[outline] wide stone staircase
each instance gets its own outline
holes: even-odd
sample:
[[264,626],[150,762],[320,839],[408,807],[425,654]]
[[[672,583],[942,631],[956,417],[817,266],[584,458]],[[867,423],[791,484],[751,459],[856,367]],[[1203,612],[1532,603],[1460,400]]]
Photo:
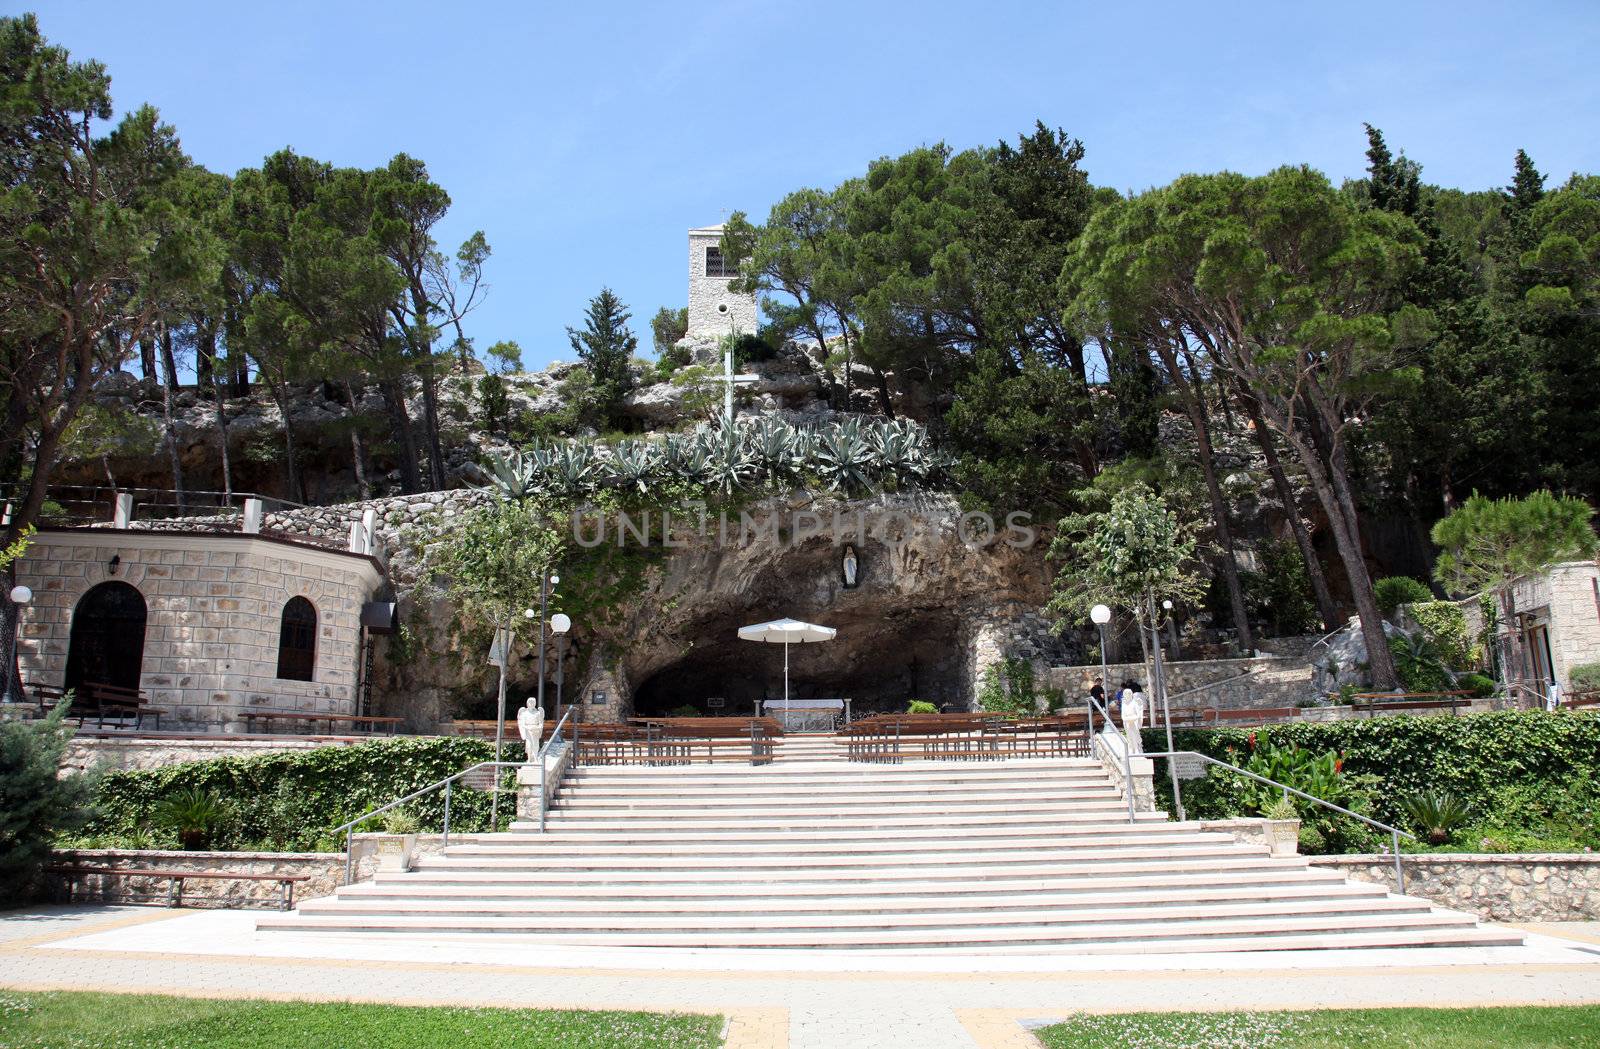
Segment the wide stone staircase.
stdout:
[[928,953],[1142,953],[1367,947],[1517,944],[1521,938],[1418,899],[1399,897],[1217,833],[1148,812],[1129,824],[1125,804],[1098,763],[1088,758],[852,765],[822,745],[767,766],[586,767],[569,771],[543,834],[527,822],[421,857],[412,871],[386,874],[257,922],[260,929],[434,934],[503,933],[538,943],[637,947],[890,949]]

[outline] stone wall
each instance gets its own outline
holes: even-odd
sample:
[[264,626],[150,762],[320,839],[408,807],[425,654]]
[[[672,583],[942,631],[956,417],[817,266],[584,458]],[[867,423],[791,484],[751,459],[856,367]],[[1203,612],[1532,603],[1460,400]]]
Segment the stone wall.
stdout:
[[[1253,709],[1295,706],[1311,696],[1304,660],[1273,657],[1265,658],[1175,661],[1163,664],[1168,691],[1175,706]],[[1066,693],[1071,706],[1073,699],[1080,699],[1101,674],[1100,664],[1052,667],[1048,682]],[[1113,693],[1123,680],[1133,679],[1150,688],[1144,663],[1109,664],[1110,686],[1107,693]]]
[[[1407,894],[1496,921],[1600,921],[1600,854],[1422,854],[1403,857]],[[1394,892],[1396,881],[1392,855],[1311,856],[1312,865],[1335,869],[1356,880],[1384,885]]]
[[270,753],[301,752],[325,747],[355,745],[369,740],[358,738],[285,738],[280,740],[232,738],[219,736],[215,738],[108,737],[100,738],[79,734],[70,742],[62,761],[64,771],[83,771],[93,768],[137,770],[151,769],[189,762],[226,758],[248,758]]
[[[210,729],[233,725],[246,708],[351,713],[356,699],[361,607],[383,581],[379,564],[363,556],[245,534],[190,534],[114,529],[44,529],[16,566],[16,577],[36,594],[23,619],[17,654],[24,679],[56,687],[63,683],[75,607],[92,587],[112,580],[134,586],[146,604],[147,616],[139,684],[150,704],[166,711],[161,723]],[[279,680],[277,666],[283,606],[295,595],[308,598],[318,613],[313,681]]]

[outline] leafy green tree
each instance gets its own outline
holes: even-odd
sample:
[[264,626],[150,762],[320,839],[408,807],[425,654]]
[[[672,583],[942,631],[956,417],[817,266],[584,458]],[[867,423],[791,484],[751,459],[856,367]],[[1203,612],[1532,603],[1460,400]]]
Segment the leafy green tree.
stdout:
[[49,857],[57,836],[77,830],[86,821],[93,784],[85,774],[60,775],[60,762],[73,733],[63,722],[66,707],[62,705],[41,721],[0,721],[0,899],[15,902],[28,899],[36,887],[39,869]]
[[491,371],[501,375],[511,374],[520,370],[522,363],[522,349],[515,340],[503,340],[493,344],[485,351]]
[[1158,334],[1191,352],[1204,370],[1250,390],[1267,425],[1293,450],[1327,518],[1355,600],[1377,687],[1394,687],[1395,679],[1363,549],[1349,433],[1378,394],[1416,381],[1395,330],[1408,319],[1404,311],[1392,317],[1396,286],[1418,260],[1417,227],[1403,216],[1354,206],[1319,173],[1303,168],[1282,168],[1258,179],[1237,175],[1186,176],[1167,187],[1109,206],[1093,218],[1073,254],[1066,277],[1079,289],[1074,309],[1089,327],[1150,333],[1156,317],[1166,326]]
[[0,476],[20,483],[7,524],[0,526],[0,546],[7,545],[38,519],[65,434],[100,377],[117,369],[143,340],[152,338],[165,304],[177,290],[200,282],[219,264],[216,247],[161,188],[186,164],[174,132],[149,105],[135,108],[102,137],[96,125],[113,117],[108,74],[99,62],[74,62],[66,50],[45,42],[32,15],[0,18],[0,76],[6,104],[0,108],[0,181],[6,187],[0,212]]
[[1595,557],[1598,543],[1590,522],[1595,510],[1582,500],[1541,491],[1523,498],[1492,499],[1476,494],[1433,527],[1432,539],[1442,550],[1436,564],[1436,579],[1452,593],[1463,596],[1474,593],[1494,596],[1499,606],[1499,619],[1506,629],[1500,640],[1505,649],[1501,663],[1507,679],[1527,680],[1533,673],[1525,657],[1525,640],[1517,613],[1514,584],[1519,578],[1540,573],[1560,562]]
[[653,346],[658,358],[657,373],[665,378],[678,369],[690,363],[688,350],[681,350],[675,345],[687,335],[688,315],[687,306],[675,309],[662,306],[651,319],[651,327]]
[[738,267],[739,276],[729,286],[745,293],[775,293],[763,299],[763,308],[778,337],[810,337],[822,348],[835,344],[842,348],[842,384],[835,382],[835,405],[843,409],[850,406],[855,360],[859,349],[861,323],[858,310],[859,284],[852,265],[853,243],[846,221],[852,202],[862,189],[861,180],[849,180],[832,190],[803,189],[790,194],[773,206],[763,226],[752,225],[744,212],[735,212],[725,224],[721,245],[724,257]]
[[446,594],[468,625],[491,630],[506,626],[519,633],[537,624],[523,616],[526,609],[539,610],[541,583],[559,566],[566,547],[566,518],[536,498],[494,500],[462,516],[439,532],[429,546],[424,561],[424,577]]
[[1161,497],[1143,483],[1134,483],[1117,492],[1104,512],[1072,515],[1062,519],[1047,556],[1062,565],[1055,578],[1053,595],[1047,608],[1057,618],[1058,630],[1070,622],[1086,622],[1090,608],[1099,603],[1130,611],[1141,626],[1141,645],[1145,645],[1143,628],[1160,623],[1159,601],[1190,602],[1203,592],[1203,576],[1197,556],[1198,539]]
[[637,347],[637,338],[627,326],[632,314],[610,288],[603,288],[588,304],[582,329],[566,328],[572,348],[583,363],[592,381],[590,395],[592,408],[604,428],[618,428],[624,424],[623,401],[633,384],[631,362]]
[[65,463],[85,463],[98,461],[110,487],[116,489],[117,483],[111,464],[112,457],[127,458],[140,458],[154,455],[160,441],[160,427],[152,420],[135,412],[104,407],[95,403],[88,403],[80,410],[61,442],[61,461]]

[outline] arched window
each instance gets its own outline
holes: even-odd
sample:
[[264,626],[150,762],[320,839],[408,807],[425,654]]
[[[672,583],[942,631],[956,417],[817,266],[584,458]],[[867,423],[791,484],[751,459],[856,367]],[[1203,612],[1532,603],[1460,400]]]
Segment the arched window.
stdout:
[[79,600],[74,610],[63,687],[78,692],[81,698],[73,710],[76,714],[93,702],[85,685],[102,685],[134,690],[139,689],[147,618],[146,602],[135,587],[123,581],[108,581],[92,587]]
[[282,613],[277,678],[304,681],[313,681],[317,628],[317,614],[315,608],[305,597],[295,596],[286,603]]

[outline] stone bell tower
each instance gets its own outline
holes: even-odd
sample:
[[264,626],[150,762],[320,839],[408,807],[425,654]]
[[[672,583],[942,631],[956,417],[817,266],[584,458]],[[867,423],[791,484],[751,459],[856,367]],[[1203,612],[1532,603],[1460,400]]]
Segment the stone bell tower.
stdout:
[[737,275],[732,266],[725,263],[719,247],[724,226],[720,225],[690,229],[688,233],[689,251],[689,276],[687,337],[694,339],[718,339],[731,333],[754,334],[758,326],[757,303],[754,294],[741,294],[730,291],[728,284]]

